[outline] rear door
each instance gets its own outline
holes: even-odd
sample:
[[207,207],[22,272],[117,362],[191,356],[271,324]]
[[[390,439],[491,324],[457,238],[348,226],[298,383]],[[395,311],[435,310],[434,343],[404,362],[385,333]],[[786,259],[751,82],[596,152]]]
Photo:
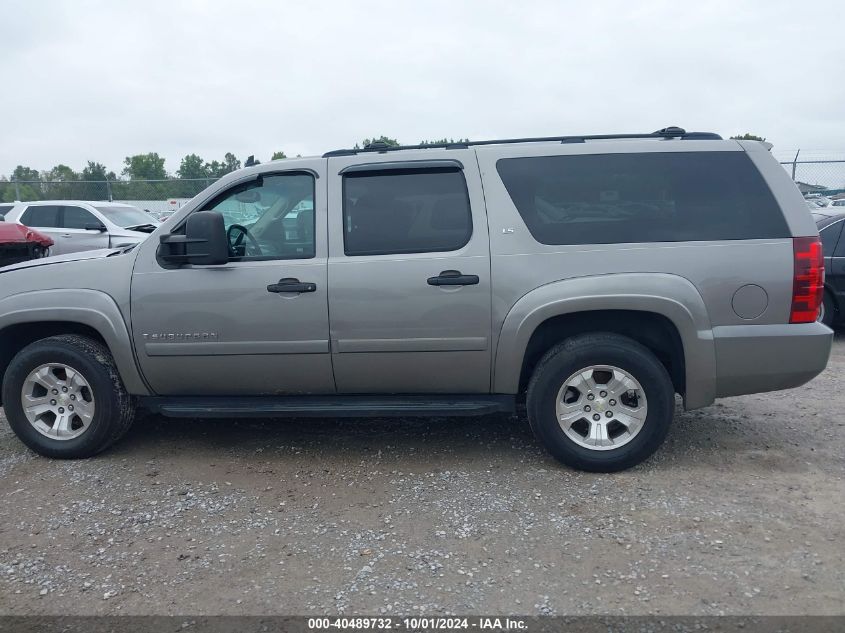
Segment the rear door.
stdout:
[[488,236],[482,189],[472,150],[424,150],[412,160],[397,161],[389,154],[366,154],[329,158],[329,307],[333,366],[338,393],[484,393],[490,391],[491,343],[491,293]]

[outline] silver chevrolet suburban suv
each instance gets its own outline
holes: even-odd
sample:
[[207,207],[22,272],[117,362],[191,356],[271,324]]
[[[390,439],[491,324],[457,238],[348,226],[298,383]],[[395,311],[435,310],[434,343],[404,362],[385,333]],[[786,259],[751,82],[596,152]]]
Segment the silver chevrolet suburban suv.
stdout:
[[61,458],[87,457],[107,448],[128,430],[138,407],[172,417],[425,415],[456,416],[515,410],[523,402],[535,436],[555,458],[578,469],[608,472],[631,467],[651,455],[666,437],[679,393],[687,410],[707,406],[717,398],[800,386],[825,369],[833,333],[817,320],[824,273],[817,229],[796,187],[763,144],[668,128],[655,133],[503,140],[395,148],[380,144],[308,158],[274,161],[233,172],[198,195],[138,246],[46,258],[0,269],[0,373],[6,418],[21,441],[39,454]]

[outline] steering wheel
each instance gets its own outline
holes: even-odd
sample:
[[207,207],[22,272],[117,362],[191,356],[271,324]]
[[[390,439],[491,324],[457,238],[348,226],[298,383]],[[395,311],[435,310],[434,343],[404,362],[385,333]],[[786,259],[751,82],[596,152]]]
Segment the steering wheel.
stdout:
[[[250,255],[255,256],[264,256],[260,245],[253,235],[249,233],[247,228],[239,224],[231,224],[227,230],[227,237],[230,253],[234,256],[245,256],[247,253],[247,247],[243,247],[244,238],[246,237],[249,242],[249,247],[251,251]],[[238,249],[243,248],[243,255],[238,255]]]

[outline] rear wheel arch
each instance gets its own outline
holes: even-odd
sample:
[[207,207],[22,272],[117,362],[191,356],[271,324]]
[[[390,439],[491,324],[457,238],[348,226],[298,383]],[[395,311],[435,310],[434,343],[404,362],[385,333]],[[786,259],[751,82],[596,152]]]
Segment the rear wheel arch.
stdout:
[[615,334],[632,339],[650,350],[659,359],[669,374],[676,392],[683,395],[686,389],[685,356],[683,344],[677,328],[668,318],[658,313],[632,310],[589,310],[550,317],[538,325],[533,332],[523,355],[519,381],[519,393],[524,392],[537,365],[548,351],[556,345],[568,339],[582,334],[599,333]]
[[523,393],[535,364],[549,348],[569,337],[585,333],[604,332],[626,336],[653,350],[669,371],[676,390],[684,396],[684,404],[689,410],[713,403],[716,391],[716,361],[711,322],[702,297],[692,283],[680,276],[662,273],[621,273],[564,280],[543,286],[526,294],[513,305],[504,319],[496,346],[493,373],[493,392],[498,393]]

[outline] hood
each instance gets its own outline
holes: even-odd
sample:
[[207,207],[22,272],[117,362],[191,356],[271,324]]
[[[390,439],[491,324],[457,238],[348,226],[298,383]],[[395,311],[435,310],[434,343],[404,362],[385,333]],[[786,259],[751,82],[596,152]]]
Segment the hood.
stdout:
[[0,245],[12,243],[22,243],[33,242],[45,247],[51,247],[55,242],[49,237],[21,224],[13,223],[0,222]]
[[149,232],[132,230],[120,228],[108,231],[113,244],[116,241],[130,243],[128,242],[139,243],[149,237]]
[[95,250],[75,252],[62,255],[36,259],[4,267],[0,267],[0,273],[4,273],[23,269],[84,260],[99,259],[106,258],[121,253],[123,249],[101,249]]

